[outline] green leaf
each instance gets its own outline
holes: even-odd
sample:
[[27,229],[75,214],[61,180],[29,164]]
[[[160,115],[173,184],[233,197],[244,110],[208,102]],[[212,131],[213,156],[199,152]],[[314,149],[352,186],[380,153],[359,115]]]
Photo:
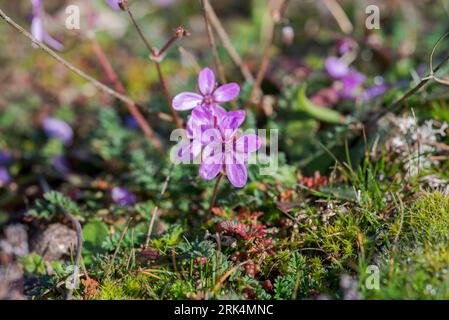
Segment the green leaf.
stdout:
[[102,244],[108,235],[108,229],[106,225],[102,222],[98,220],[90,222],[83,227],[83,236],[84,240],[83,247],[83,257],[86,264],[89,264],[93,261],[92,257],[97,254],[103,252]]
[[322,107],[315,104],[308,99],[306,95],[306,88],[308,87],[304,83],[300,88],[298,92],[297,100],[294,106],[294,109],[300,111],[304,112],[316,119],[321,121],[330,123],[339,124],[343,123],[345,119],[343,115],[336,111],[331,109]]

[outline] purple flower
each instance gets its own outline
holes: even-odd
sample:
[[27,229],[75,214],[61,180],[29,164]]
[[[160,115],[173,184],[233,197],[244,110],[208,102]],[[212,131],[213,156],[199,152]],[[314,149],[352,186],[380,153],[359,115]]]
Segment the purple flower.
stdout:
[[121,1],[119,0],[106,0],[109,6],[114,10],[119,11],[120,9],[120,7],[118,3]]
[[375,98],[384,94],[388,89],[387,85],[384,82],[383,78],[379,77],[377,83],[365,89],[363,93],[363,98],[365,101],[369,101]]
[[225,84],[221,86],[217,86],[214,73],[211,69],[205,68],[200,73],[198,80],[198,89],[199,93],[189,92],[184,92],[175,96],[172,103],[174,109],[179,111],[195,109],[195,107],[202,106],[210,107],[215,112],[217,108],[221,109],[220,103],[228,102],[235,99],[239,95],[240,87],[235,83]]
[[62,141],[66,145],[71,143],[73,139],[73,131],[71,127],[64,121],[59,119],[48,117],[43,122],[43,128],[48,137],[57,139]]
[[54,156],[52,159],[52,164],[55,169],[61,174],[63,175],[68,173],[70,170],[67,160],[64,156],[58,155],[60,156]]
[[11,182],[11,177],[8,171],[5,167],[1,167],[0,165],[0,187],[5,185]]
[[340,96],[343,98],[348,99],[352,99],[356,98],[357,94],[361,93],[360,90],[361,90],[361,86],[364,82],[366,78],[363,74],[359,73],[356,69],[352,68],[351,67],[348,74],[344,76],[341,80],[342,86],[340,90],[339,91]]
[[[31,32],[34,38],[38,40],[47,44],[57,50],[62,51],[64,48],[62,44],[53,38],[49,35],[45,28],[44,21],[44,17],[45,15],[41,0],[31,0],[32,6],[32,15]],[[36,46],[33,44],[34,48]]]
[[338,40],[338,49],[341,54],[347,53],[350,50],[354,43],[354,41],[352,38],[348,37],[344,37]]
[[0,166],[6,166],[10,165],[12,161],[12,157],[10,152],[6,150],[0,150]]
[[126,206],[127,205],[134,205],[136,202],[136,196],[131,192],[128,189],[120,187],[114,187],[111,192],[111,196],[114,202],[115,202],[120,205]]
[[207,145],[204,148],[199,173],[200,177],[206,180],[212,180],[224,169],[227,177],[231,184],[238,188],[245,186],[248,177],[246,165],[250,153],[257,151],[261,145],[261,138],[255,134],[238,135],[238,129],[245,120],[246,114],[244,110],[230,111],[223,117],[216,128],[211,128],[203,133],[203,142],[208,141]]
[[348,65],[344,61],[337,57],[331,56],[333,57],[328,57],[325,62],[325,69],[328,74],[334,79],[339,79],[347,75],[349,75],[348,74],[350,70]]
[[139,124],[138,123],[133,116],[127,116],[124,121],[124,126],[129,129],[133,129],[134,130],[139,128]]

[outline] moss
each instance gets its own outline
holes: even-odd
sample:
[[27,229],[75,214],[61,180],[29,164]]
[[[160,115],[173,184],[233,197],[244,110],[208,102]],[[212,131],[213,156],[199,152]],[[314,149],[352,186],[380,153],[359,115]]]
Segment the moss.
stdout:
[[[381,275],[380,290],[366,290],[365,294],[367,298],[394,299],[449,299],[449,293],[449,198],[446,194],[437,192],[424,194],[405,209],[402,229],[396,246],[392,245],[383,257]],[[400,219],[392,225],[390,230],[392,234],[396,235],[399,229]]]

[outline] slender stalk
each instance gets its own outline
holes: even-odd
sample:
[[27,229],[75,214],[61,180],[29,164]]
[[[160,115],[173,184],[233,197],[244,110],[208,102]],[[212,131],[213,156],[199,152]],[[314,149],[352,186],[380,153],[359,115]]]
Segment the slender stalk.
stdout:
[[190,63],[197,74],[198,74],[201,72],[201,68],[200,66],[191,52],[190,52],[183,47],[181,46],[178,47],[179,51]]
[[106,274],[106,277],[108,277],[111,271],[114,264],[115,259],[119,250],[124,237],[128,229],[130,223],[132,219],[132,218],[133,217],[129,218],[121,234],[121,236],[119,240],[119,242],[115,250]]
[[127,12],[135,28],[139,35],[139,36],[147,49],[151,54],[152,55],[156,55],[156,52],[150,44],[146,37],[144,35],[136,20],[135,19],[133,14],[128,5],[124,8],[126,8],[126,12]]
[[206,29],[208,37],[208,39],[214,59],[215,66],[219,76],[220,80],[222,83],[226,83],[226,78],[224,73],[224,69],[219,56],[218,53],[215,41],[213,34],[213,32],[209,23],[209,21],[206,6],[210,5],[208,0],[201,0],[201,2],[205,24]]
[[216,198],[218,193],[219,185],[223,177],[223,175],[224,174],[220,173],[217,178],[214,188],[212,197],[210,203],[208,213],[208,215],[210,215],[214,206],[215,206]]
[[[172,103],[172,98],[169,91],[167,82],[162,72],[159,57],[160,59],[160,52],[155,49],[151,45],[143,33],[137,22],[134,17],[133,13],[128,5],[126,5],[125,9],[129,16],[139,36],[150,54],[150,57],[155,63],[160,84],[161,85],[163,94],[166,100],[173,117],[178,128],[183,128],[183,123],[177,111],[173,108]],[[174,42],[174,40],[181,38],[176,33],[176,39],[171,38],[163,48],[165,52]]]
[[323,0],[324,3],[328,9],[334,17],[341,30],[346,34],[349,34],[353,32],[353,26],[351,22],[347,16],[345,12],[340,5],[336,0]]
[[246,82],[253,82],[254,78],[250,70],[244,63],[242,59],[232,43],[229,36],[223,26],[209,1],[205,1],[204,6],[205,10],[211,24],[217,33],[224,47],[228,53],[231,59],[234,63],[240,70]]
[[257,74],[255,82],[250,94],[250,102],[255,103],[258,107],[259,103],[258,95],[260,97],[260,90],[262,82],[268,69],[269,64],[272,54],[273,48],[273,44],[275,39],[277,23],[281,20],[284,12],[285,12],[288,2],[288,0],[277,0],[278,3],[275,3],[278,9],[273,11],[271,15],[272,20],[271,25],[271,30],[269,39],[263,54],[262,61]]
[[403,105],[405,101],[412,96],[428,83],[430,80],[434,80],[433,74],[440,70],[445,63],[449,61],[449,55],[447,55],[437,66],[430,71],[430,76],[422,78],[420,82],[408,91],[399,99],[395,102],[388,108],[384,108],[379,112],[372,117],[370,119],[367,123],[366,126],[368,132],[374,127],[378,120],[387,114],[387,113],[395,111]]
[[[106,55],[101,47],[95,39],[94,37],[91,41],[92,48],[106,74],[108,78],[114,85],[116,90],[121,94],[125,94],[125,89],[111,65]],[[162,144],[160,140],[155,134],[153,130],[149,124],[145,119],[138,109],[135,104],[130,103],[126,103],[127,108],[136,121],[142,130],[152,143],[157,150],[162,153],[163,149]]]

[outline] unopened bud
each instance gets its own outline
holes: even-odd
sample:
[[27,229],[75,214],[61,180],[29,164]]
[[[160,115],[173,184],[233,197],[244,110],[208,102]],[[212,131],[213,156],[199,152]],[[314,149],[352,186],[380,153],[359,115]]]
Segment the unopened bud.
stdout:
[[189,35],[187,31],[182,27],[180,26],[175,29],[175,34],[177,38],[181,38],[185,36],[188,36]]
[[128,0],[118,0],[118,4],[121,10],[123,11],[127,11],[128,5]]

